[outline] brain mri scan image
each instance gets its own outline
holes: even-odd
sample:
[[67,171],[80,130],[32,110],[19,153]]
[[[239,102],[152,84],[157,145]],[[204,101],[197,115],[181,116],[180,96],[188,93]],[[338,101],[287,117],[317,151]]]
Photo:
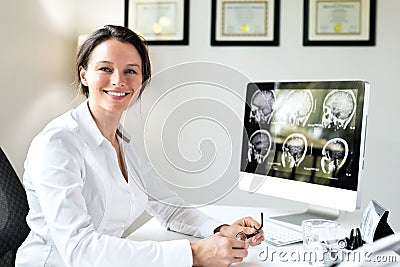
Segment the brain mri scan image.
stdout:
[[270,151],[271,147],[271,137],[269,132],[265,130],[258,130],[252,134],[249,140],[248,149],[248,161],[251,162],[255,161],[259,164],[264,162]]
[[310,90],[293,90],[286,96],[285,100],[280,108],[279,115],[279,119],[281,120],[283,119],[291,125],[300,126],[304,126],[309,118],[313,108],[313,98],[312,94]]
[[352,90],[334,90],[327,95],[324,100],[323,105],[323,111],[322,124],[324,128],[330,128],[336,130],[341,129],[345,129],[351,120],[354,114],[356,107],[356,101],[355,96]]
[[297,133],[296,133],[289,135],[285,140],[282,149],[283,152],[281,156],[281,160],[283,167],[291,167],[289,168],[297,167],[302,162],[305,157],[307,150],[307,140],[303,134]]
[[253,95],[251,99],[251,110],[249,118],[251,122],[256,121],[254,122],[263,123],[269,123],[273,115],[275,100],[275,94],[273,91],[269,90],[264,91],[258,90],[253,94]]
[[341,168],[346,161],[348,154],[348,144],[344,139],[340,138],[333,138],[326,142],[322,150],[321,166],[324,173],[332,174],[335,175],[337,171]]

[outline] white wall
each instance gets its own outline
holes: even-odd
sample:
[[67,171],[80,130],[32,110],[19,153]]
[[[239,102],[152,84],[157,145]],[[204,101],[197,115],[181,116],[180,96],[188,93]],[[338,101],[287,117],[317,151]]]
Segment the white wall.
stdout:
[[[154,46],[150,47],[154,73],[179,63],[195,61],[208,61],[220,63],[233,68],[254,80],[365,79],[371,82],[371,95],[367,144],[366,171],[363,194],[363,209],[370,199],[376,199],[391,211],[390,222],[396,229],[400,229],[400,210],[397,206],[400,183],[396,168],[399,163],[397,152],[400,148],[400,142],[397,136],[400,128],[395,109],[400,97],[400,92],[396,86],[400,68],[400,53],[398,49],[400,40],[400,19],[398,15],[400,1],[394,0],[378,1],[377,12],[377,45],[373,47],[302,47],[302,1],[281,0],[280,47],[213,47],[209,46],[211,1],[191,0],[190,27],[190,46]],[[71,85],[73,78],[73,65],[77,36],[107,24],[123,24],[123,1],[89,0],[84,1],[58,0],[39,0],[33,1],[15,0],[9,2],[0,9],[2,41],[0,73],[3,83],[2,94],[0,98],[1,121],[0,144],[9,156],[21,177],[23,170],[23,161],[30,142],[37,132],[53,117],[76,105],[82,98],[76,98],[76,92]],[[301,207],[299,204],[270,197],[249,195],[236,189],[218,202],[226,204],[242,204],[254,206]],[[198,136],[205,136],[210,133],[209,129],[201,130]],[[184,145],[191,141],[186,140]]]

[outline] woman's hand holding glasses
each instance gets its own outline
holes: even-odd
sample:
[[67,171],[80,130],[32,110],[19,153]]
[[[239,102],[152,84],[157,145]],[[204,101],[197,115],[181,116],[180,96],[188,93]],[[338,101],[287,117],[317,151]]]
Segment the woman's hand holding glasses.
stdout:
[[190,242],[193,258],[193,266],[219,266],[224,267],[229,266],[233,263],[242,261],[248,254],[248,247],[259,245],[264,239],[264,234],[262,229],[263,225],[263,213],[261,213],[261,224],[252,218],[248,217],[243,218],[235,222],[231,225],[220,225],[214,232],[215,234],[196,242]]
[[237,239],[237,240],[248,241],[249,245],[254,246],[259,245],[264,239],[264,233],[262,229],[263,225],[263,213],[261,213],[261,224],[257,222],[257,221],[250,217],[246,217],[239,220],[235,222],[229,226],[225,226],[221,227],[220,232],[223,236],[231,237]]

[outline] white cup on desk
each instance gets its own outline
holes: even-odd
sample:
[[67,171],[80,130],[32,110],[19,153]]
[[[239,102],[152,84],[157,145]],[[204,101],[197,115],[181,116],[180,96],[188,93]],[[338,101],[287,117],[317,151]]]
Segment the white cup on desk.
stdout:
[[329,220],[319,219],[311,219],[309,220],[305,220],[302,222],[303,238],[303,244],[305,252],[305,257],[311,265],[318,266],[330,266],[337,261],[337,251],[333,246],[337,241],[337,236],[339,225],[337,222]]

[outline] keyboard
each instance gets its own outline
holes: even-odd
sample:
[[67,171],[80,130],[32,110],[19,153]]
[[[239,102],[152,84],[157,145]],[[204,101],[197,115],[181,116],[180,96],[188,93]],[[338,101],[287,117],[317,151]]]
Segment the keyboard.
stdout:
[[282,246],[299,242],[301,242],[303,238],[302,232],[293,228],[291,228],[273,220],[265,220],[264,226],[263,228],[264,232],[265,242],[275,246]]

